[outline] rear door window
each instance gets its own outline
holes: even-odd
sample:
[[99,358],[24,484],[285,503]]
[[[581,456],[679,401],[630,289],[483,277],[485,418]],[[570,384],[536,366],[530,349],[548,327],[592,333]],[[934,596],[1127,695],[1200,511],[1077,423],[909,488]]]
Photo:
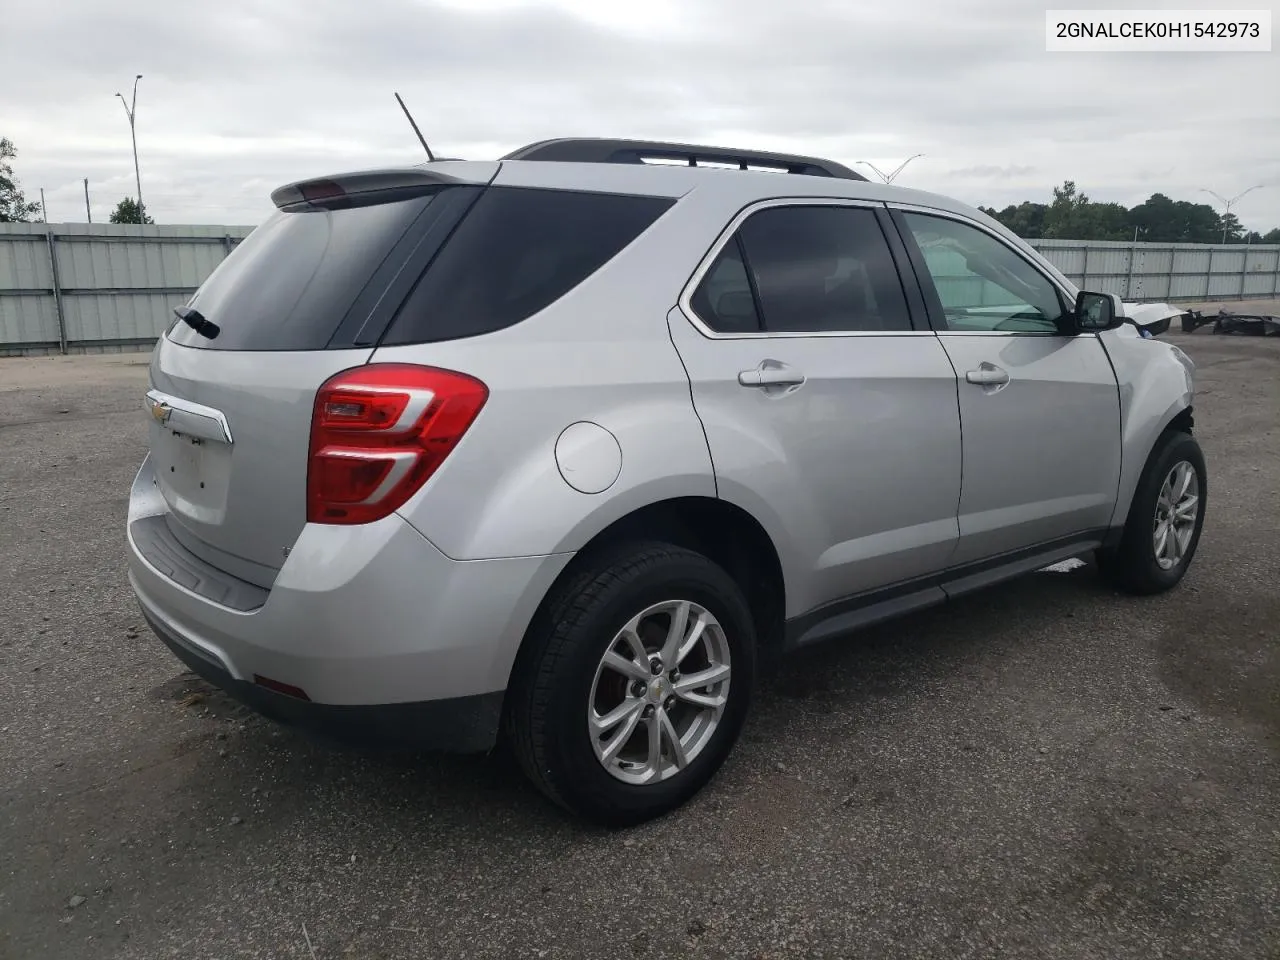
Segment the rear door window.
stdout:
[[766,208],[748,217],[739,232],[756,285],[765,331],[782,333],[899,331],[912,329],[904,292],[887,242],[873,209],[841,206],[798,205]]
[[664,198],[531,188],[490,187],[483,193],[422,277],[383,339],[384,346],[440,341],[479,335],[511,326],[547,307],[588,278],[646,230],[674,201]]
[[715,259],[690,300],[694,311],[709,329],[724,334],[760,332],[790,334],[904,331],[913,329],[904,292],[886,237],[873,210],[851,206],[806,204],[767,207],[750,215]]
[[174,342],[197,348],[246,351],[307,351],[325,348],[365,285],[435,195],[334,209],[278,210],[244,240],[213,272],[188,304],[221,329],[215,338],[205,338],[180,321],[174,324],[167,336]]
[[740,237],[734,237],[720,252],[692,297],[691,302],[694,310],[712,330],[722,333],[745,333],[760,332],[761,326],[753,292],[742,254]]

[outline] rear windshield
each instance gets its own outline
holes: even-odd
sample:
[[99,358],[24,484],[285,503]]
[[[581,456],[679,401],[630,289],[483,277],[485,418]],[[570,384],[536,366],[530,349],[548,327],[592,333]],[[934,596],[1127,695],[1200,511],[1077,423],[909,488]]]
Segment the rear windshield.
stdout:
[[221,329],[211,340],[180,321],[167,334],[176,343],[198,348],[249,351],[319,350],[325,348],[364,285],[431,200],[431,195],[398,201],[328,210],[276,211],[221,263],[200,288],[189,304]]
[[483,193],[421,279],[382,341],[385,346],[448,340],[487,333],[513,325],[548,306],[589,277],[649,227],[675,201],[671,199],[574,191],[491,186]]

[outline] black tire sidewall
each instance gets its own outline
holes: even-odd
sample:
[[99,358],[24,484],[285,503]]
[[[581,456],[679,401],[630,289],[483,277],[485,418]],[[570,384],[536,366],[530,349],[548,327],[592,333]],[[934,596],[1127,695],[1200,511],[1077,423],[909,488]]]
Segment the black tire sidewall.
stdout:
[[[1194,558],[1203,527],[1207,502],[1207,474],[1205,461],[1198,442],[1190,434],[1170,431],[1164,435],[1149,460],[1134,496],[1126,525],[1121,554],[1117,559],[1130,586],[1145,592],[1154,592],[1171,588],[1181,580]],[[1181,562],[1168,570],[1160,567],[1155,555],[1153,536],[1154,515],[1160,490],[1170,471],[1180,460],[1190,463],[1195,471],[1199,487],[1199,508],[1193,534]]]
[[[678,806],[704,786],[722,764],[738,738],[748,710],[755,677],[756,638],[749,609],[735,582],[711,560],[685,550],[673,550],[670,558],[648,565],[635,576],[623,577],[602,592],[560,640],[556,667],[550,679],[551,701],[546,712],[545,767],[557,791],[576,811],[599,821],[619,825],[641,821]],[[723,629],[730,649],[732,671],[728,701],[712,739],[689,765],[677,775],[654,785],[631,785],[616,779],[601,765],[592,748],[586,713],[597,668],[609,644],[629,619],[653,604],[675,599],[694,601],[713,613]]]

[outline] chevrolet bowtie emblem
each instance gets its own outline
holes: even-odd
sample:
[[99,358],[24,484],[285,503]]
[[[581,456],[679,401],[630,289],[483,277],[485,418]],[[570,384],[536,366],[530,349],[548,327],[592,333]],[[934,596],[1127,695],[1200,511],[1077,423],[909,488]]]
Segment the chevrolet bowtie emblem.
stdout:
[[172,407],[161,401],[149,401],[148,405],[151,415],[156,421],[162,425],[166,424],[172,413]]

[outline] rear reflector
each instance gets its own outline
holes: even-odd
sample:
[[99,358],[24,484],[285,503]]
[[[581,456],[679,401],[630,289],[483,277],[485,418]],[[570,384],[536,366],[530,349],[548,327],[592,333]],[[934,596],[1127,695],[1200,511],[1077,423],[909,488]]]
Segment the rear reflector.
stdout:
[[345,371],[328,380],[318,392],[313,413],[307,483],[307,522],[331,524],[361,524],[385,517],[404,503],[424,484],[456,446],[487,400],[488,389],[478,380],[456,372],[408,364],[374,364]]
[[310,698],[302,688],[255,674],[253,678],[255,684],[281,694],[309,702]]

